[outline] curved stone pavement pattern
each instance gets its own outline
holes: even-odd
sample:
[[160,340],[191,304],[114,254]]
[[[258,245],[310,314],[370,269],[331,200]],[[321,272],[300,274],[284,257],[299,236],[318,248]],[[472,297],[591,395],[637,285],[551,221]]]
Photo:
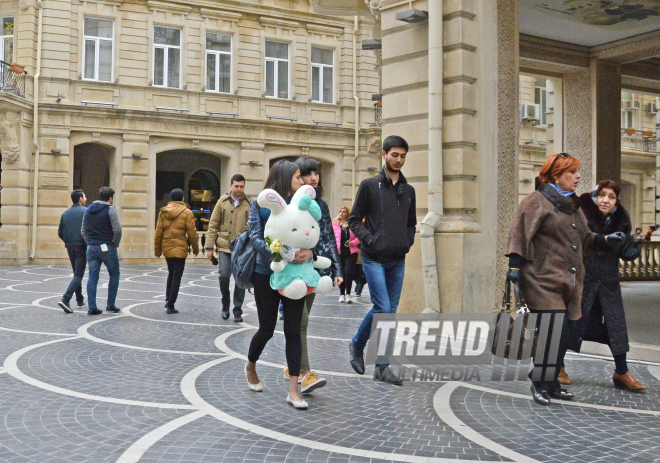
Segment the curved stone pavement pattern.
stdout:
[[[479,367],[481,382],[408,382],[400,388],[373,382],[369,375],[357,376],[348,365],[347,344],[369,307],[368,291],[352,305],[337,303],[337,291],[316,298],[308,333],[311,366],[328,378],[328,386],[306,396],[311,410],[298,412],[285,403],[289,381],[281,376],[286,361],[281,321],[257,368],[266,390],[258,394],[247,390],[243,368],[249,342],[258,325],[253,296],[247,295],[242,325],[221,319],[217,269],[200,265],[187,266],[176,307],[182,312],[174,316],[164,314],[164,289],[167,272],[164,265],[123,266],[118,302],[123,314],[89,317],[84,310],[65,315],[56,305],[72,273],[64,266],[0,267],[0,461],[15,462],[289,462],[357,462],[402,461],[436,463],[479,461],[531,462],[602,461],[660,461],[660,368],[631,364],[632,373],[651,387],[648,393],[638,395],[614,389],[611,383],[612,362],[570,356],[566,361],[578,402],[541,407],[531,401],[527,382],[489,382],[492,366]],[[107,275],[103,271],[98,292],[101,307],[107,294]]]

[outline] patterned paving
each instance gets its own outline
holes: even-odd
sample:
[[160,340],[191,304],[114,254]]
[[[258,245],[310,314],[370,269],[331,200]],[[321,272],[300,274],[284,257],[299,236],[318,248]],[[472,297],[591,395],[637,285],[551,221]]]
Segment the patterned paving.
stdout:
[[[368,308],[368,292],[353,305],[338,304],[336,294],[316,298],[308,331],[311,365],[329,379],[326,387],[306,396],[311,409],[298,412],[285,403],[288,381],[281,376],[285,361],[281,321],[257,368],[266,390],[259,394],[247,390],[243,369],[247,347],[258,323],[253,298],[247,295],[243,324],[220,319],[217,275],[210,266],[190,265],[186,270],[177,307],[182,313],[167,316],[163,307],[166,272],[163,265],[123,266],[118,302],[122,314],[89,317],[84,310],[65,315],[56,305],[70,278],[71,270],[65,267],[0,267],[0,462],[160,462],[361,462],[402,461],[432,463],[483,461],[526,462],[660,462],[660,368],[631,363],[632,372],[651,388],[641,396],[612,388],[612,362],[571,356],[567,363],[577,402],[541,407],[530,400],[527,382],[490,382],[491,366],[480,367],[481,382],[406,382],[402,388],[373,382],[369,375],[357,376],[348,365],[346,345]],[[98,306],[104,306],[108,277],[102,273]]]

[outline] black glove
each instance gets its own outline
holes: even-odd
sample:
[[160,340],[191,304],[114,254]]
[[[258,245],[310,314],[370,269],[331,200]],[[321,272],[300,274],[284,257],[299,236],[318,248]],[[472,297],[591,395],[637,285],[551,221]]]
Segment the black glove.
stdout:
[[519,284],[520,280],[520,270],[516,268],[510,268],[507,272],[506,276],[508,280],[516,284]]
[[626,238],[626,234],[622,232],[619,231],[605,236],[606,240],[608,244],[617,243],[622,241]]

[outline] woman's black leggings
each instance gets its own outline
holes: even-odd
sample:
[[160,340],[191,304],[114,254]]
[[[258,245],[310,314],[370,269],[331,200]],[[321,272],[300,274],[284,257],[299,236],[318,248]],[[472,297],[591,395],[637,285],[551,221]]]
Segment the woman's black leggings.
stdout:
[[[564,359],[567,349],[570,344],[571,335],[568,327],[569,323],[565,315],[566,311],[547,311],[545,312],[538,312],[537,325],[537,329],[541,324],[542,317],[550,317],[548,336],[544,351],[542,352],[537,351],[534,361],[534,367],[529,376],[535,386],[539,390],[544,390],[550,395],[561,387],[557,379],[559,374],[560,367],[564,364]],[[559,337],[558,351],[551,353],[552,341],[556,316],[563,316],[563,323],[557,326],[560,332]]]
[[342,270],[344,277],[343,281],[340,285],[340,294],[342,295],[346,294],[350,295],[352,289],[352,285],[355,278],[356,263],[357,261],[358,253],[353,253],[349,255],[342,253],[340,256],[340,262]]
[[290,376],[295,377],[299,376],[302,351],[301,342],[301,322],[305,299],[293,300],[280,295],[278,291],[271,288],[270,283],[270,276],[255,273],[253,278],[255,299],[259,323],[258,331],[254,335],[249,346],[248,357],[249,362],[256,363],[269,340],[272,338],[278,318],[278,306],[282,300],[284,317],[285,350]]

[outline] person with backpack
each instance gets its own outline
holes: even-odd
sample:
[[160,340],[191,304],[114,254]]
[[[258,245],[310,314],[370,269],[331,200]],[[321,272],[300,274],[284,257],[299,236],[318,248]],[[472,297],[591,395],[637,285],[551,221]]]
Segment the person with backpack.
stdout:
[[189,245],[192,246],[194,256],[198,256],[199,250],[194,215],[183,200],[185,195],[182,189],[173,189],[170,195],[171,201],[165,206],[160,209],[154,240],[154,252],[156,257],[165,256],[168,269],[168,276],[166,288],[166,302],[165,306],[167,314],[175,314],[179,312],[175,307],[188,253]]
[[[214,247],[218,250],[219,283],[222,297],[222,308],[221,315],[224,320],[229,319],[230,291],[230,278],[232,271],[230,243],[247,229],[247,224],[252,200],[244,194],[245,182],[244,175],[236,174],[231,178],[230,187],[230,193],[221,197],[216,204],[210,220],[205,244],[206,254],[209,260],[213,259]],[[242,314],[242,306],[245,295],[245,289],[235,284],[233,299],[233,308],[234,322],[239,323],[243,321]]]
[[[309,406],[301,397],[297,387],[301,361],[301,321],[305,302],[304,298],[295,300],[285,297],[271,287],[270,278],[273,272],[270,267],[274,257],[264,235],[265,224],[270,215],[270,210],[260,207],[257,201],[252,201],[248,225],[248,234],[251,245],[256,255],[253,279],[253,287],[259,323],[259,328],[251,340],[245,372],[249,390],[257,392],[263,391],[263,386],[256,372],[256,364],[268,341],[272,338],[278,318],[278,305],[282,300],[284,313],[284,332],[286,343],[286,358],[290,376],[290,382],[287,402],[299,409],[305,409]],[[265,189],[273,189],[288,203],[294,194],[303,184],[298,166],[293,162],[282,160],[274,164],[266,181]],[[296,252],[293,263],[303,263],[312,259],[313,253],[308,249],[302,249]],[[235,277],[237,269],[233,268]],[[244,239],[242,234],[240,242]]]

